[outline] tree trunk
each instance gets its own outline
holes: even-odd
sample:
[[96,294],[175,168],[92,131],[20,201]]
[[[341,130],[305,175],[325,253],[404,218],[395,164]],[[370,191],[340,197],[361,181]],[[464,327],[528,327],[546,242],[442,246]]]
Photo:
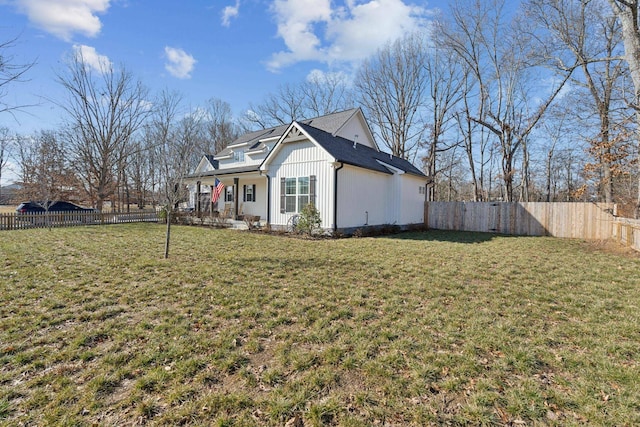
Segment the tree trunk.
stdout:
[[529,154],[526,142],[523,142],[522,149],[523,154],[522,165],[522,184],[520,201],[525,202],[530,202],[530,194],[529,190],[530,182],[529,159]]
[[547,155],[546,164],[546,202],[551,202],[551,174],[552,174],[551,170],[553,154],[554,148],[551,148],[548,153]]
[[[640,159],[637,163],[638,171],[637,194],[637,199],[635,213],[635,219],[640,218]],[[636,135],[637,142],[640,148],[640,111],[636,111],[636,120],[637,124]],[[640,153],[639,156],[640,157]]]
[[167,220],[166,233],[165,245],[164,258],[168,260],[169,254],[170,240],[171,228],[172,214],[172,210],[167,205],[166,214],[166,222]]
[[125,178],[124,185],[124,190],[125,192],[124,197],[125,195],[126,212],[129,213],[130,211],[130,205],[131,203],[130,198],[131,200],[130,193],[130,189],[127,181]]
[[432,180],[427,186],[427,201],[435,201],[436,199],[435,177],[436,173],[436,141],[432,141],[429,151],[428,164],[428,175]]
[[600,161],[603,174],[602,177],[602,190],[605,203],[613,203],[613,181],[611,159],[611,147],[609,141],[609,129],[608,118],[602,122],[600,149]]
[[507,202],[513,202],[513,176],[514,172],[513,167],[513,157],[511,152],[503,152],[502,164],[503,182],[504,180],[505,197]]

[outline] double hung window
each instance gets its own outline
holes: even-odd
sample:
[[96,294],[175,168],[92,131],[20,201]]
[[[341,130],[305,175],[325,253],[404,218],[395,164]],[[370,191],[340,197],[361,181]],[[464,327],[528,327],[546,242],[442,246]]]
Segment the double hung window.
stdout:
[[225,202],[233,202],[234,200],[234,190],[233,192],[234,187],[231,185],[225,187]]
[[306,177],[301,177],[281,178],[281,213],[298,213],[309,203],[315,204],[315,192],[316,176],[308,176]]
[[245,157],[244,155],[244,151],[234,151],[233,154],[235,163],[236,162],[244,162]]
[[244,185],[243,188],[243,201],[246,202],[255,202],[256,200],[256,185],[254,184],[252,185]]

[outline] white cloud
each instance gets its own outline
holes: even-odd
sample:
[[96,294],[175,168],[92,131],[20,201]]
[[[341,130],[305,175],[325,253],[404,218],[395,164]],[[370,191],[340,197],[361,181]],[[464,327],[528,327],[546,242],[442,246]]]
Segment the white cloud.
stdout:
[[101,30],[102,24],[97,14],[106,12],[110,5],[110,0],[16,0],[15,4],[22,13],[26,14],[32,23],[50,33],[66,41],[70,41],[74,33],[79,33],[91,37],[97,36]]
[[405,34],[428,26],[428,18],[432,11],[423,7],[413,6],[402,0],[345,0],[344,4],[332,6],[331,0],[317,0],[311,8],[307,0],[275,0],[272,9],[278,28],[278,36],[282,38],[288,49],[273,54],[267,65],[270,70],[275,71],[301,61],[310,60],[331,63],[336,61],[347,62],[359,61],[373,53],[384,44]]
[[354,6],[349,10],[350,14],[345,15],[343,19],[332,20],[328,29],[328,37],[334,40],[331,50],[331,56],[340,60],[358,60],[364,58],[389,41],[397,39],[403,35],[424,28],[428,25],[426,18],[429,13],[426,9],[420,7],[407,5],[401,0],[378,0]]
[[107,56],[98,54],[95,48],[90,46],[84,45],[79,45],[75,44],[77,45],[73,45],[73,50],[75,55],[81,58],[85,65],[99,72],[103,72],[111,66],[111,62]]
[[167,46],[165,48],[165,54],[168,61],[165,65],[165,69],[173,76],[180,79],[187,79],[191,77],[191,73],[193,70],[196,62],[195,58],[181,49]]
[[329,84],[336,83],[341,83],[347,86],[351,85],[351,75],[346,73],[342,71],[332,72],[327,72],[317,69],[312,69],[306,77],[306,81],[312,83],[317,83],[321,85],[329,83]]
[[229,28],[231,19],[237,17],[239,13],[240,0],[236,0],[235,6],[228,6],[223,9],[222,14],[222,25]]

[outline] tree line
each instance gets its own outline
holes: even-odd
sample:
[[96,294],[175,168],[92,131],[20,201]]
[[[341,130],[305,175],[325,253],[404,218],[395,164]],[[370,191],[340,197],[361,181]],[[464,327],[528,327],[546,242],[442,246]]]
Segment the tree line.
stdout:
[[[516,8],[503,0],[452,0],[447,10],[432,19],[427,30],[392,41],[361,63],[353,73],[313,73],[304,81],[283,85],[237,119],[227,102],[213,97],[206,105],[187,108],[180,94],[167,90],[153,96],[126,68],[103,63],[98,71],[89,67],[77,51],[65,71],[56,76],[68,98],[56,101],[66,112],[66,124],[59,130],[44,130],[35,135],[15,135],[8,129],[0,129],[0,175],[10,155],[17,163],[25,197],[41,200],[75,196],[100,209],[106,201],[119,208],[137,205],[174,203],[182,196],[175,191],[181,176],[194,169],[202,155],[219,152],[240,133],[339,111],[357,106],[362,108],[380,145],[389,152],[414,162],[430,176],[427,200],[522,201],[598,201],[619,203],[630,217],[640,212],[639,134],[640,126],[640,38],[637,0],[525,0]],[[0,70],[13,71],[13,84],[32,64],[7,69],[7,60],[0,61]],[[0,53],[9,46],[0,45]]]

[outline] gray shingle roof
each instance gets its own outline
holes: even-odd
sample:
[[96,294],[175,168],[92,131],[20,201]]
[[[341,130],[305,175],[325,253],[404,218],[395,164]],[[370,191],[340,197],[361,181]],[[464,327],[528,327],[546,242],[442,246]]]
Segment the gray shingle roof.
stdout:
[[327,132],[333,135],[355,114],[358,109],[354,108],[352,109],[323,116],[311,119],[297,121],[299,122]]
[[[333,157],[338,161],[364,168],[385,173],[393,173],[390,169],[384,166],[381,162],[408,173],[420,176],[427,176],[408,161],[377,150],[366,145],[356,144],[355,149],[353,141],[334,135],[359,109],[355,108],[315,118],[296,122]],[[217,156],[230,154],[234,145],[245,144],[249,146],[249,151],[259,147],[262,139],[280,137],[290,125],[282,125],[271,128],[247,133],[241,136],[226,148],[217,154]],[[242,167],[223,169],[218,169],[218,161],[214,160],[212,155],[207,157],[216,170],[198,175],[203,176],[223,175],[237,173],[253,172],[259,170],[259,166]]]
[[[281,136],[289,126],[289,124],[251,132],[242,135],[231,143],[228,147],[220,151],[216,156],[223,156],[231,153],[234,145],[245,144],[249,146],[248,150],[256,149],[260,145],[260,141],[266,138],[277,137]],[[357,108],[348,110],[310,119],[301,120],[300,123],[308,124],[332,134],[338,131],[357,110]]]
[[336,137],[325,131],[303,123],[298,123],[302,128],[337,161],[360,167],[385,173],[392,173],[389,169],[380,163],[381,162],[408,173],[419,176],[427,176],[407,160],[382,152],[376,150],[368,146],[360,144],[356,144],[354,149],[354,142],[341,137]]
[[214,155],[208,154],[209,155],[205,155],[205,156],[214,169],[217,169],[218,167],[218,161],[214,159]]
[[[244,134],[235,140],[227,147],[216,154],[216,156],[223,156],[228,154],[232,152],[234,146],[241,144],[246,144],[252,147],[258,144],[260,139],[268,137],[277,128],[272,128],[268,129],[265,129]],[[277,134],[273,136],[278,136]]]

